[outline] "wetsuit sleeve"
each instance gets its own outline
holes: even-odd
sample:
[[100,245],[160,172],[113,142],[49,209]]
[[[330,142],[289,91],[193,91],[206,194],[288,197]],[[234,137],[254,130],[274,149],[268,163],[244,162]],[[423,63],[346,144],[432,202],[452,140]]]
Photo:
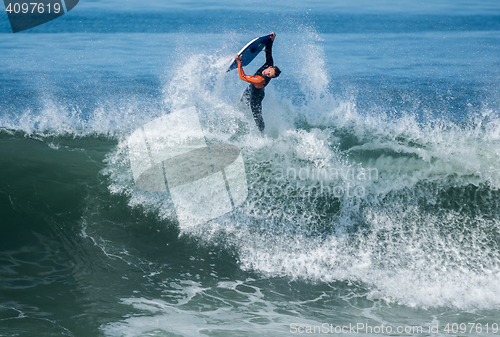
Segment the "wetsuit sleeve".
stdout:
[[246,75],[243,70],[241,63],[242,62],[237,60],[239,77],[244,81],[248,82],[255,85],[256,88],[260,88],[264,87],[265,83],[265,79],[263,77],[259,76]]
[[265,65],[272,66],[274,65],[273,61],[272,52],[272,48],[273,42],[271,39],[266,45],[265,51],[266,53],[266,61]]

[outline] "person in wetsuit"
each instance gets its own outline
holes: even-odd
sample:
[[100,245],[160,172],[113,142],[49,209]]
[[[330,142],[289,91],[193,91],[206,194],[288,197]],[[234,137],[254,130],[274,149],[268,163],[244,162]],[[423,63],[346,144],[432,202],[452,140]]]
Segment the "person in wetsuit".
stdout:
[[264,89],[272,78],[278,77],[281,72],[279,68],[274,65],[272,55],[272,46],[276,35],[273,31],[270,41],[266,45],[265,49],[266,55],[266,63],[260,68],[257,71],[254,75],[246,75],[243,70],[241,63],[241,55],[236,55],[235,58],[237,62],[239,75],[240,79],[250,83],[248,87],[245,91],[242,97],[242,101],[246,103],[251,108],[254,119],[260,131],[263,132],[265,126],[262,114],[262,101],[265,95]]

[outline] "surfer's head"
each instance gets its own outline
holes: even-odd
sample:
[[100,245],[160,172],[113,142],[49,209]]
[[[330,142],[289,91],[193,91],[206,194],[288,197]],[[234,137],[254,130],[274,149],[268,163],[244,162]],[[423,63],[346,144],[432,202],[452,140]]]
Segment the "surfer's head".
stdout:
[[272,66],[267,68],[261,73],[265,76],[270,78],[274,78],[278,77],[281,72],[279,68],[275,66]]

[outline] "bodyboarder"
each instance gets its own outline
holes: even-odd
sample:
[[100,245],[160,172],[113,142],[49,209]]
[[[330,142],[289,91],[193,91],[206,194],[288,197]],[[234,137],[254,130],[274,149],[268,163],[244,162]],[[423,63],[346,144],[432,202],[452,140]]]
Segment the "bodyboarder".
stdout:
[[265,95],[264,89],[272,78],[278,77],[281,72],[279,68],[274,65],[272,54],[272,46],[276,35],[273,31],[270,40],[266,45],[265,49],[266,57],[266,63],[260,68],[257,71],[254,75],[246,75],[241,64],[241,55],[236,55],[235,59],[238,65],[239,78],[251,84],[249,85],[243,94],[242,101],[250,107],[255,121],[260,131],[263,132],[265,128],[264,121],[262,115],[262,101]]

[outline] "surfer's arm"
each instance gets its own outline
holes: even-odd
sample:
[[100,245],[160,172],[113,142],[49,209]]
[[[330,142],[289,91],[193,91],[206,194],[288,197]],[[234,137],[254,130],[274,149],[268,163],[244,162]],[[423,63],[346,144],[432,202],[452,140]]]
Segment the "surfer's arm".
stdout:
[[256,88],[260,88],[264,87],[265,83],[265,79],[263,77],[256,75],[258,76],[247,75],[244,73],[243,68],[241,64],[241,61],[237,59],[239,77],[244,81],[248,82],[255,85]]
[[266,57],[266,61],[265,65],[272,66],[274,65],[272,54],[272,47],[275,35],[273,32],[274,35],[266,45],[265,49]]

